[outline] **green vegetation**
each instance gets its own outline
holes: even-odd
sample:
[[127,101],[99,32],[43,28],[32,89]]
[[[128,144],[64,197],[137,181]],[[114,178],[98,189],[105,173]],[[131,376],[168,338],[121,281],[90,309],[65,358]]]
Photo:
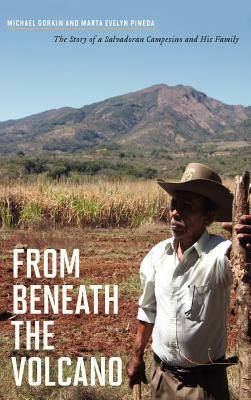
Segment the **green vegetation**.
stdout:
[[0,160],[0,182],[21,181],[26,182],[35,180],[39,177],[43,181],[55,181],[64,180],[77,183],[85,181],[87,176],[102,176],[112,180],[125,178],[136,179],[154,179],[158,177],[177,179],[181,176],[187,163],[196,161],[204,163],[214,169],[223,176],[232,177],[242,173],[250,168],[250,147],[249,142],[244,140],[227,142],[219,140],[197,145],[191,145],[181,144],[176,150],[168,147],[154,147],[147,149],[130,148],[112,145],[108,147],[82,151],[73,154],[61,153],[52,154],[48,153],[42,153],[36,156],[26,155],[22,151],[18,151],[16,155],[2,156]]
[[61,178],[71,178],[76,180],[76,177],[99,175],[103,175],[114,178],[129,177],[143,179],[151,179],[157,176],[157,169],[146,166],[146,167],[138,163],[121,162],[121,155],[119,160],[103,160],[98,157],[91,160],[82,160],[80,156],[78,159],[70,157],[43,156],[37,157],[27,157],[22,154],[18,153],[16,157],[7,157],[0,159],[1,181],[12,179],[17,180],[15,179],[29,180],[35,177],[40,176],[49,180],[58,180]]

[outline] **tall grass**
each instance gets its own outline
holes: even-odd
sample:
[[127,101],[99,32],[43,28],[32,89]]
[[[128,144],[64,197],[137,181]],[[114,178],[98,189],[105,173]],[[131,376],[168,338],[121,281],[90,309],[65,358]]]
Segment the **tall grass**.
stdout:
[[[132,181],[128,180],[108,181],[103,178],[88,178],[85,183],[77,184],[64,182],[58,183],[39,182],[27,183],[19,183],[7,185],[0,184],[0,222],[2,227],[20,227],[24,228],[35,227],[106,227],[136,227],[150,221],[166,220],[167,216],[169,197],[154,181]],[[232,182],[228,180],[227,185],[231,186]]]
[[2,227],[42,227],[46,226],[57,227],[135,227],[151,220],[165,219],[168,200],[168,196],[158,188],[155,181],[119,181],[111,182],[100,179],[92,179],[83,184],[61,183],[54,184],[44,183],[19,183],[11,185],[0,185],[0,214]]

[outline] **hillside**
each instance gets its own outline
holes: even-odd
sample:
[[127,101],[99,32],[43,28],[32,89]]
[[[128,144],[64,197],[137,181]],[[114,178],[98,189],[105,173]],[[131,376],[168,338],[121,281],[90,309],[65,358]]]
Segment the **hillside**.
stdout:
[[174,149],[200,144],[211,143],[215,141],[251,141],[251,107],[246,107],[239,105],[227,105],[204,94],[188,86],[179,85],[172,87],[165,85],[156,85],[139,91],[123,95],[82,107],[78,109],[69,107],[51,110],[16,120],[11,120],[0,123],[0,152],[5,154],[21,150],[26,153],[47,151],[72,152],[110,146],[116,146],[137,149],[168,146],[169,149]]

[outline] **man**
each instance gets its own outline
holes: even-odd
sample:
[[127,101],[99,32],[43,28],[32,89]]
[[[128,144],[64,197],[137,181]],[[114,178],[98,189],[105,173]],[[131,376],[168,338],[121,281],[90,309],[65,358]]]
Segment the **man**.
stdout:
[[[229,190],[223,185],[219,176],[209,168],[201,164],[191,163],[187,167],[180,183],[172,183],[159,180],[159,185],[172,196],[169,215],[173,237],[158,244],[149,252],[142,262],[140,271],[143,293],[139,301],[138,319],[139,321],[137,334],[132,356],[127,366],[130,386],[145,380],[143,354],[147,343],[152,333],[152,345],[154,356],[151,373],[152,399],[180,399],[193,400],[200,399],[222,400],[229,399],[226,371],[225,355],[227,342],[227,315],[232,278],[228,256],[231,242],[215,235],[208,235],[206,228],[214,221],[231,221],[232,196]],[[239,234],[239,238],[249,247],[251,242],[251,216],[243,216],[243,224],[235,227]],[[229,224],[225,224],[225,228],[229,228]]]

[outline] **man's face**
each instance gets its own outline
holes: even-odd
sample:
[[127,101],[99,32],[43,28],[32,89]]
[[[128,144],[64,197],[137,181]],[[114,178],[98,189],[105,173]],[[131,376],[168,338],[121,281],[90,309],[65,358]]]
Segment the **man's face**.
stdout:
[[169,213],[171,225],[171,229],[174,237],[182,243],[187,244],[190,246],[197,241],[204,231],[209,222],[208,214],[205,208],[204,198],[200,195],[188,192],[177,192],[173,197],[171,201],[170,209]]

